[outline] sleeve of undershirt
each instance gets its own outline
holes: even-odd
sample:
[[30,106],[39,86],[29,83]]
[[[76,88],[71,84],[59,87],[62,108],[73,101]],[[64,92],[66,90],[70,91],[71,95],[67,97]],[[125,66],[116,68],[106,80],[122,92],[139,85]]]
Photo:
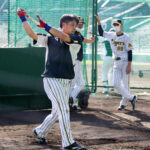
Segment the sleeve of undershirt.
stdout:
[[133,50],[133,46],[131,38],[128,36],[127,35],[125,44],[126,48],[127,51]]
[[47,36],[43,34],[37,34],[38,36],[38,40],[36,42],[34,39],[33,44],[38,44],[39,46],[46,47],[47,45],[48,40],[48,36]]
[[98,29],[100,37],[101,35],[102,37],[104,32],[101,25],[98,25]]
[[132,61],[132,50],[129,50],[128,53],[128,61]]

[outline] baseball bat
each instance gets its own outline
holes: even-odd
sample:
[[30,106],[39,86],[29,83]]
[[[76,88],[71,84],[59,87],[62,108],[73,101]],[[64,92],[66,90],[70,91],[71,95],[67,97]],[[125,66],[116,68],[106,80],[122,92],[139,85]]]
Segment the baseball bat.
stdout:
[[[40,25],[40,23],[36,21],[36,20],[31,17],[27,15],[24,15],[31,20],[31,21],[37,25]],[[22,10],[21,8],[18,8],[17,11],[18,12]]]
[[40,25],[40,23],[36,21],[36,20],[31,17],[27,15],[26,16],[27,18],[31,20],[31,21],[37,25]]

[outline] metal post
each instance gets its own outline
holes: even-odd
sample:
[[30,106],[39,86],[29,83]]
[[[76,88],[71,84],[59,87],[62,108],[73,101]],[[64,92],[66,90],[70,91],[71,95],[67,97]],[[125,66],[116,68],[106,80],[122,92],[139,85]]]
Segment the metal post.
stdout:
[[[95,41],[92,45],[92,87],[91,91],[94,92],[96,92],[97,86],[97,40],[95,40]],[[92,36],[97,35],[97,22],[95,16],[96,13],[97,15],[97,0],[93,0],[93,6],[92,21]]]
[[10,44],[10,0],[8,0],[8,48]]
[[[85,81],[85,87],[87,87],[88,83],[87,69],[86,64],[86,46],[84,43],[83,49],[84,53],[82,54],[84,54],[83,61],[83,74]],[[88,29],[89,29],[90,21],[90,17],[89,12],[90,14],[90,7],[89,9],[90,5],[90,0],[86,1],[88,2],[85,1],[85,3],[87,6],[86,10],[88,15],[88,17],[86,17],[85,22],[86,20],[86,24],[84,33],[84,37],[88,36],[87,35]]]
[[15,43],[14,44],[16,48],[17,38],[17,14],[18,4],[18,0],[16,0],[15,13],[15,32],[14,41]]
[[[95,45],[95,91],[94,89],[95,93],[97,89],[97,36],[96,36]],[[97,21],[95,17],[94,15],[94,17],[94,35],[98,35],[97,34]],[[95,8],[94,14],[95,15],[96,13],[97,15],[97,0],[95,0],[94,8]]]

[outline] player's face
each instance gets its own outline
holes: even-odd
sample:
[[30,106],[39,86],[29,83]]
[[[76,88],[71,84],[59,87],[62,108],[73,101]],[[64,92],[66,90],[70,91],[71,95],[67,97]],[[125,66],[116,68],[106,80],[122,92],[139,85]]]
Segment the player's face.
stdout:
[[83,23],[80,23],[76,26],[80,29],[84,28],[83,27]]
[[67,23],[64,23],[63,26],[63,31],[68,34],[72,34],[76,31],[76,27],[77,25],[76,21],[71,21]]
[[116,23],[115,24],[114,22],[113,27],[116,32],[116,33],[121,32],[123,27],[122,24]]

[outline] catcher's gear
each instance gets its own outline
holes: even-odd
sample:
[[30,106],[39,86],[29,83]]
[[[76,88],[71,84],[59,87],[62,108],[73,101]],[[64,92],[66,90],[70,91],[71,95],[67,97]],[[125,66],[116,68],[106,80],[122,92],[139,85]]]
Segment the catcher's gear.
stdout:
[[77,97],[78,99],[78,104],[81,109],[87,108],[88,106],[88,100],[90,95],[90,91],[86,89],[87,90],[81,90]]

